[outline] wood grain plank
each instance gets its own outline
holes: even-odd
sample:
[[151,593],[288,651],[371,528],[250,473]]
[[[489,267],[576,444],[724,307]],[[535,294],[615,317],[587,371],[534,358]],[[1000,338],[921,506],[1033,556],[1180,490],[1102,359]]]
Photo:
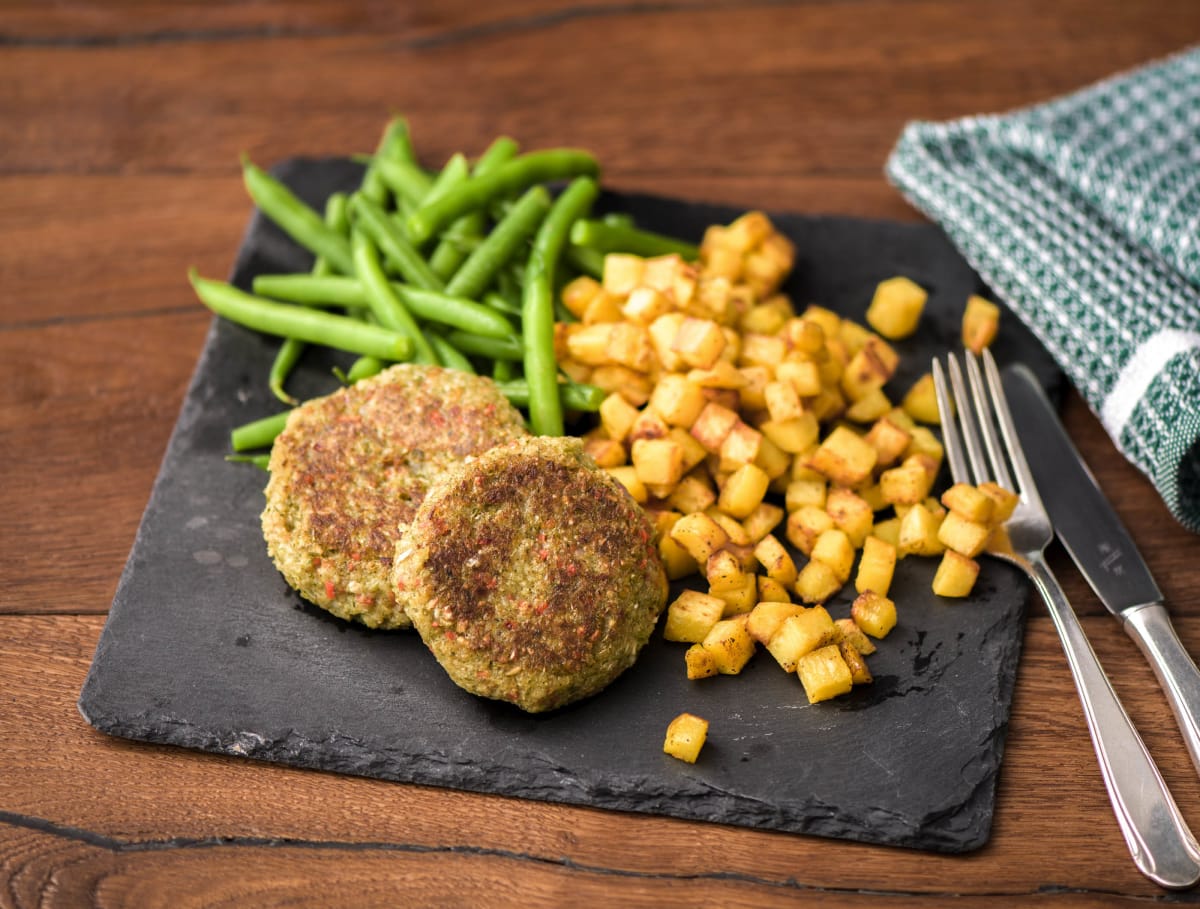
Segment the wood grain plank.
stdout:
[[[521,876],[566,875],[585,889],[592,874],[664,892],[693,880],[747,882],[767,890],[852,892],[865,883],[874,891],[930,895],[952,880],[956,893],[1016,897],[1047,887],[1093,893],[1155,894],[1122,857],[1124,848],[1101,784],[1077,702],[1048,619],[1034,617],[1026,639],[991,843],[967,856],[940,856],[805,837],[517,800],[325,774],[107,738],[86,726],[74,705],[103,622],[100,617],[0,617],[0,765],[8,770],[0,779],[0,865],[11,878],[66,880],[77,862],[99,875],[192,875],[187,866],[208,867],[213,878],[235,880],[247,861],[269,861],[262,853],[283,850],[266,879],[289,864],[309,882],[307,863],[328,852],[350,858],[349,868],[408,867],[436,894],[439,881],[419,870],[454,856],[469,887],[488,880],[509,862],[521,863]],[[1192,825],[1200,823],[1200,787],[1147,666],[1111,621],[1088,618],[1084,623]],[[1028,844],[1051,837],[1058,851],[1029,854]],[[1200,618],[1181,623],[1189,640],[1200,640]],[[158,870],[160,860],[176,870]]]

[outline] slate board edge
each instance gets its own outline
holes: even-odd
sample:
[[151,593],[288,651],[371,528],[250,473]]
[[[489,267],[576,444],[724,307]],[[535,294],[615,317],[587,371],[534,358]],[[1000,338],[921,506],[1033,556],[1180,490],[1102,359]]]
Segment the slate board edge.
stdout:
[[[984,812],[984,822],[966,836],[960,831],[941,837],[939,830],[954,830],[957,815],[969,816],[984,803],[992,803],[1008,724],[1007,717],[993,732],[999,742],[994,761],[957,811],[925,820],[908,836],[876,838],[845,816],[814,817],[786,811],[700,785],[688,793],[684,811],[677,789],[647,803],[646,791],[608,791],[607,787],[582,789],[536,786],[506,795],[536,800],[728,823],[731,797],[741,815],[736,825],[813,835],[948,852],[967,852],[981,847],[989,837],[993,814],[990,808]],[[191,740],[185,740],[183,725],[173,724],[170,716],[146,717],[144,722],[107,716],[93,694],[93,671],[107,644],[103,632],[77,706],[84,719],[101,732],[122,738],[171,745],[328,771],[329,765],[316,762],[312,749],[317,743],[299,741],[276,748],[256,749],[253,743],[223,741],[211,732],[187,723]],[[440,769],[449,765],[432,754],[424,766],[416,766],[408,754],[402,763],[382,761],[378,748],[360,748],[357,756],[335,772],[434,786],[449,785]],[[222,324],[213,318],[146,507],[149,511],[161,484],[167,480],[169,465],[178,459],[181,437],[201,406],[197,394],[209,359],[213,356]],[[471,774],[454,782],[455,788],[494,793],[486,784],[489,774],[499,769],[476,762],[466,766]],[[143,529],[140,524],[113,601],[114,610],[120,607]],[[813,218],[888,224],[917,232],[939,230],[928,224],[899,224],[881,219],[862,219],[814,213]],[[1019,635],[1004,678],[999,680],[1003,704],[1010,701],[1020,646]],[[256,210],[247,223],[232,274],[237,274],[246,255],[245,239],[253,233],[261,216]],[[643,194],[611,194],[608,199],[634,198],[671,204],[680,201]],[[726,210],[730,207],[701,202],[696,207],[714,211]],[[355,743],[341,743],[354,754]],[[209,740],[197,745],[197,733]]]

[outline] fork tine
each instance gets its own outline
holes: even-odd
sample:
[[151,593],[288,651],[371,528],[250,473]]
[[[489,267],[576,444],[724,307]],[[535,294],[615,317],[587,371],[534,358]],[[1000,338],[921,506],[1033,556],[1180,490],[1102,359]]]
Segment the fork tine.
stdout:
[[966,450],[974,475],[975,484],[987,481],[990,477],[986,456],[978,433],[975,410],[968,392],[957,359],[951,353],[947,359],[948,369]]
[[989,351],[985,349],[982,356],[984,370],[1003,438],[1016,478],[1016,485],[1011,487],[1016,492],[1026,501],[1034,505],[1039,510],[1044,511],[1031,470],[1026,459],[1003,388],[997,365]]
[[[975,406],[975,411],[997,483],[1007,489],[1020,492],[1015,486],[1006,461],[1004,449],[997,431],[994,413],[1000,409],[991,405],[977,359],[972,353],[966,352],[963,357]],[[990,386],[993,392],[997,389],[1003,394],[998,382]]]
[[953,481],[965,483],[970,482],[970,473],[964,454],[962,441],[957,427],[955,409],[947,385],[945,374],[939,361],[935,356],[931,368],[935,389],[935,393],[941,418],[943,442]]

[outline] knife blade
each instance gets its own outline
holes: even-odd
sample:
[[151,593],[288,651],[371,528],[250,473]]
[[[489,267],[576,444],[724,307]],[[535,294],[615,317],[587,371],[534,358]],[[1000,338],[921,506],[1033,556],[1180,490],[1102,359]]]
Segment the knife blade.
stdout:
[[1160,591],[1136,545],[1071,440],[1033,372],[1019,363],[1005,368],[1002,379],[1021,441],[1038,489],[1058,537],[1104,606],[1118,619],[1149,661],[1174,713],[1195,768],[1200,772],[1200,671],[1179,640],[1173,628]]

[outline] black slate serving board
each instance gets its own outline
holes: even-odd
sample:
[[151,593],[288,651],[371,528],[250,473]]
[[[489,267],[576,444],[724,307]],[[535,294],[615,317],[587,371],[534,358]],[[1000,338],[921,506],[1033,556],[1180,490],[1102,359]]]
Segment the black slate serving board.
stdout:
[[[928,589],[936,560],[902,561],[891,594],[899,606],[900,623],[868,661],[876,681],[843,698],[810,707],[797,680],[760,652],[740,677],[687,682],[682,647],[655,636],[635,666],[599,696],[548,715],[529,716],[508,705],[474,698],[455,687],[413,633],[373,632],[331,617],[293,594],[268,559],[258,526],[266,475],[252,466],[227,463],[229,428],[280,409],[264,384],[276,341],[214,320],[121,580],[78,705],[93,726],[112,735],[342,773],[948,852],[977,849],[989,835],[1028,590],[1013,568],[986,560],[975,595],[964,603],[938,600]],[[774,221],[795,240],[800,255],[788,289],[797,303],[818,302],[860,320],[876,282],[905,273],[931,291],[919,336],[899,343],[903,364],[890,390],[895,400],[936,354],[956,347],[960,313],[967,294],[984,290],[975,274],[933,226],[783,214]],[[731,221],[738,210],[651,197],[607,194],[602,206],[630,212],[641,225],[697,240],[706,224]],[[243,241],[232,280],[246,288],[256,272],[305,270],[310,258],[256,214]],[[314,206],[334,189],[354,189],[362,171],[347,161],[293,159],[275,171]],[[668,721],[684,709],[711,720],[710,738],[695,766],[664,756],[660,747]],[[1025,360],[1055,394],[1062,379],[1047,354],[1013,317],[1008,317],[995,351],[1000,361]],[[335,355],[311,349],[290,386],[302,397],[332,391]],[[848,613],[849,588],[829,605],[835,618]]]

